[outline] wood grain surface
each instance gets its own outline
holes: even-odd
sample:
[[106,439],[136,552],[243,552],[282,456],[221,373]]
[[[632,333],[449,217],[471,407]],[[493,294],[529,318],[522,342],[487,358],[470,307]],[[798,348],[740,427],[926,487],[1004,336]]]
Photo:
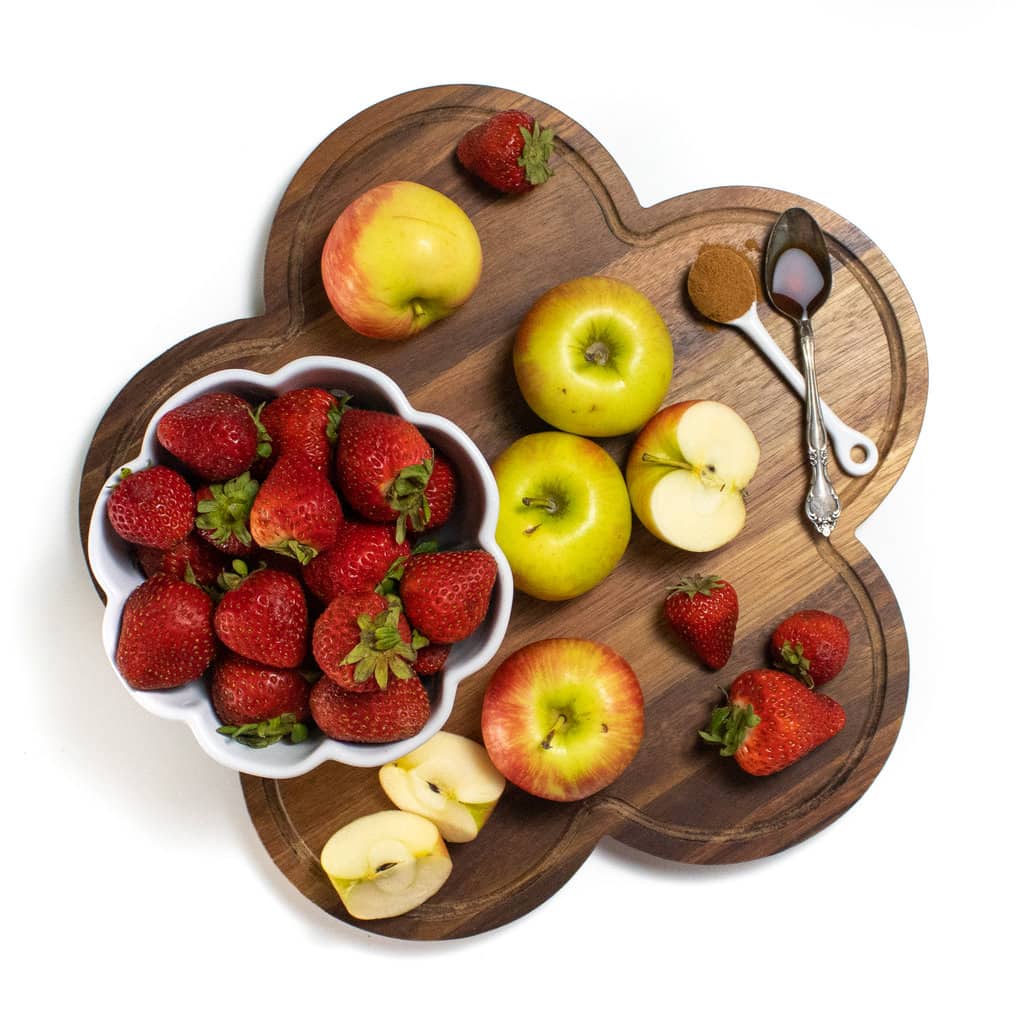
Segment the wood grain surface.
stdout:
[[[511,365],[511,342],[520,319],[543,291],[570,277],[598,273],[619,277],[644,291],[665,318],[675,343],[676,367],[667,402],[709,397],[730,404],[747,420],[761,443],[762,461],[749,490],[747,526],[735,541],[711,555],[689,555],[655,540],[638,522],[623,562],[603,584],[572,602],[550,605],[517,593],[508,635],[493,664],[462,683],[449,729],[478,738],[481,698],[493,667],[519,646],[544,637],[578,635],[608,642],[630,661],[644,687],[647,727],[641,750],[627,772],[607,790],[575,805],[544,802],[510,787],[477,841],[451,847],[455,870],[432,901],[400,918],[359,925],[385,935],[418,939],[466,936],[499,926],[528,912],[564,884],[605,834],[662,858],[701,863],[738,861],[773,854],[826,826],[860,797],[880,769],[896,738],[908,691],[908,651],[902,618],[891,588],[853,530],[876,508],[905,468],[921,426],[928,383],[924,339],[911,299],[888,259],[854,225],[811,200],[770,189],[730,186],[692,193],[643,209],[616,164],[593,137],[564,114],[530,97],[489,87],[447,86],[406,93],[370,108],[340,127],[314,150],[290,184],[274,220],[265,260],[265,314],[211,328],[174,346],[139,372],[114,400],[96,431],[84,468],[80,498],[83,541],[92,505],[113,469],[137,453],[147,422],[159,404],[185,383],[215,370],[240,366],[268,372],[301,355],[339,354],[375,365],[396,379],[418,409],[444,414],[466,430],[490,460],[520,435],[546,428],[517,393]],[[826,541],[806,526],[802,510],[806,487],[802,404],[759,353],[736,331],[707,324],[687,303],[684,274],[704,244],[725,244],[745,253],[755,269],[776,215],[793,204],[808,208],[826,232],[835,278],[831,298],[815,319],[820,392],[839,416],[877,441],[881,464],[871,476],[853,479],[831,466],[844,509],[836,532]],[[468,212],[481,236],[485,266],[478,290],[464,308],[407,343],[376,342],[353,334],[330,309],[320,281],[318,256],[329,228],[346,204],[374,184],[406,177],[446,192]],[[826,689],[848,712],[845,730],[796,765],[768,779],[748,777],[696,738],[719,694],[741,670],[766,665],[766,644],[773,628],[791,610],[821,607],[844,617],[852,634],[849,665]],[[349,920],[318,864],[320,848],[334,830],[359,815],[389,806],[373,771],[329,764],[295,780],[241,779],[254,825],[275,863],[308,898],[341,921]],[[556,131],[555,178],[524,197],[501,197],[465,174],[453,157],[462,132],[507,106],[522,108]],[[661,623],[665,587],[693,570],[712,570],[732,580],[740,596],[740,618],[733,658],[721,672],[708,672],[667,635]],[[770,333],[796,362],[795,329],[762,303],[758,309]],[[601,442],[622,466],[630,437]]]

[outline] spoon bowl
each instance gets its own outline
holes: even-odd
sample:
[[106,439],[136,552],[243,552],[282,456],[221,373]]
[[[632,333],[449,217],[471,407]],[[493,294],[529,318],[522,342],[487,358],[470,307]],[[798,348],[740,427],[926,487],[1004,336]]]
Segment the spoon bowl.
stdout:
[[[824,236],[815,219],[804,209],[795,207],[787,210],[779,217],[770,234],[765,254],[764,269],[766,292],[774,308],[796,322],[813,316],[829,297],[832,284],[832,271]],[[786,261],[790,264],[789,273],[783,273],[787,270]]]

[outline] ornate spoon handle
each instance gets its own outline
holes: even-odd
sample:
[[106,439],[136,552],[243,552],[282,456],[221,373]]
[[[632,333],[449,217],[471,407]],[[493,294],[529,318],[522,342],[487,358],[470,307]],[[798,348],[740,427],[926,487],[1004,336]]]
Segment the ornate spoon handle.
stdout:
[[800,343],[806,389],[805,411],[805,434],[811,473],[811,482],[805,505],[805,510],[808,518],[818,532],[827,537],[835,527],[841,511],[840,501],[828,474],[828,442],[824,425],[814,366],[814,338],[810,319],[805,315],[800,322]]

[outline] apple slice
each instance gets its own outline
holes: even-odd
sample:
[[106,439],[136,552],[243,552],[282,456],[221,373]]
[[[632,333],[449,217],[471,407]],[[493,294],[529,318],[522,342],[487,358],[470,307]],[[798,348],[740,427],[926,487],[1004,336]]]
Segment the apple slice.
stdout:
[[349,914],[355,919],[368,920],[398,916],[418,906],[435,894],[449,877],[452,865],[447,848],[436,826],[421,816],[399,810],[388,810],[358,818],[334,833],[322,849],[321,864]]
[[423,815],[436,824],[444,840],[451,842],[467,842],[475,838],[493,810],[504,789],[505,779],[491,762],[483,746],[469,738],[442,731],[414,751],[395,762],[381,766],[379,780],[386,794],[399,809]]
[[757,470],[760,454],[759,444],[746,422],[731,407],[715,401],[702,400],[677,403],[658,412],[641,431],[628,458],[626,477],[631,500],[639,519],[655,536],[681,549],[697,552],[713,551],[733,539],[745,524],[746,510],[743,491]]

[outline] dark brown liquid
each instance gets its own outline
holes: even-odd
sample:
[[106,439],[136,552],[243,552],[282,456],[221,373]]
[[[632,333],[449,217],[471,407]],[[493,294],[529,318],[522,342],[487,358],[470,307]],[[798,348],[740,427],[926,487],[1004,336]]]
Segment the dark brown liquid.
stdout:
[[794,247],[786,250],[780,255],[775,265],[771,285],[772,299],[778,308],[796,318],[802,318],[812,303],[823,292],[825,285],[825,279],[812,257],[802,249]]

